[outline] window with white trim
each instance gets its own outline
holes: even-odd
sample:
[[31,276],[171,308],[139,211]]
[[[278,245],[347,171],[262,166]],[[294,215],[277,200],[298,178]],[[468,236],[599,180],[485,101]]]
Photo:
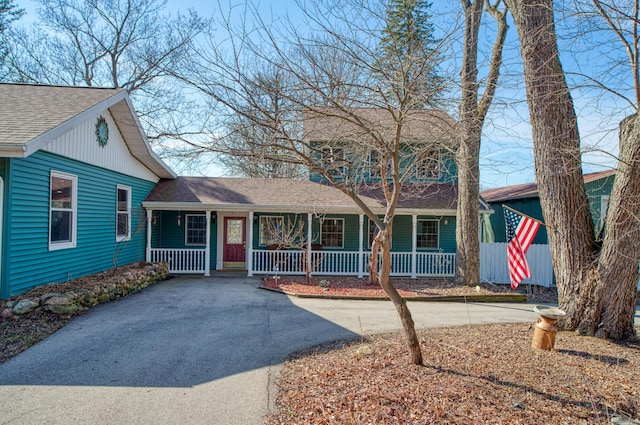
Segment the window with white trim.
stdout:
[[423,158],[416,163],[416,179],[421,180],[437,180],[440,176],[440,154],[439,150],[434,149],[426,152],[422,157]]
[[117,187],[117,202],[116,213],[117,217],[116,228],[116,241],[118,242],[130,240],[131,234],[131,187],[119,185]]
[[321,150],[322,162],[321,166],[327,171],[330,176],[339,177],[347,174],[348,168],[348,162],[346,159],[344,148],[340,147],[323,147]]
[[276,245],[282,241],[283,235],[283,216],[259,216],[259,245],[261,246]]
[[77,201],[77,176],[59,172],[51,171],[50,180],[50,211],[49,234],[49,250],[72,248],[76,246]]
[[321,246],[328,248],[343,248],[344,232],[344,219],[330,218],[326,218],[322,221],[321,228]]
[[206,215],[198,214],[187,214],[185,217],[185,245],[206,245]]
[[417,225],[417,243],[416,241],[417,248],[430,249],[437,249],[439,240],[439,224],[438,220],[418,220]]

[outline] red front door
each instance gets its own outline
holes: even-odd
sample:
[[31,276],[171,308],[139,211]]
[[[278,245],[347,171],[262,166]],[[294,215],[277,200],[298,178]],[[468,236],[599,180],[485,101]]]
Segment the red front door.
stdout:
[[224,238],[223,261],[223,268],[244,268],[246,265],[246,236],[245,238],[246,221],[246,217],[224,217]]

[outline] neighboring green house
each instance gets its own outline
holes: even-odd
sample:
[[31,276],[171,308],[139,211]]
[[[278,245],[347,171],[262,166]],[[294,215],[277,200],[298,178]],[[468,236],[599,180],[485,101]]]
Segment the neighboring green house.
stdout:
[[151,150],[125,90],[12,84],[0,84],[0,214],[2,221],[0,240],[0,294],[3,299],[27,291],[35,286],[61,282],[113,268],[116,261],[120,265],[145,260],[145,223],[141,202],[161,178],[171,179],[176,176]]
[[[491,189],[481,192],[481,196],[495,212],[490,219],[491,226],[494,237],[494,241],[489,241],[483,238],[483,242],[506,242],[504,211],[502,205],[508,206],[525,214],[544,222],[536,183],[523,184]],[[615,175],[615,170],[607,170],[583,175],[585,186],[596,233],[602,228],[603,218],[606,213]],[[546,226],[541,226],[533,242],[535,244],[548,244]]]
[[[242,270],[250,274],[301,274],[308,270],[317,275],[366,275],[374,226],[353,200],[311,171],[309,180],[187,177],[162,180],[142,203],[149,217],[147,258],[152,261],[169,261],[171,271],[209,274],[210,270]],[[405,129],[404,138],[407,144],[402,166],[411,163],[413,176],[403,187],[403,194],[396,211],[392,244],[392,274],[396,276],[453,276],[455,270],[457,182],[455,164],[450,147],[456,142],[450,131],[457,123],[442,111],[420,111],[413,114]],[[354,137],[370,137],[369,133],[359,133],[340,119],[306,117],[303,124],[306,141],[323,156],[318,158],[324,167],[334,167],[337,180],[346,173],[360,179],[359,195],[375,213],[383,214],[385,210],[382,191],[379,184],[381,172],[375,152],[349,152]],[[369,114],[380,126],[381,133],[394,127],[384,121],[389,111],[359,110],[358,115]],[[417,162],[409,156],[421,142],[432,145],[435,139],[444,147],[423,154]],[[298,231],[293,244],[281,243],[272,237],[274,231],[289,235],[287,229]],[[487,214],[492,211],[481,202],[481,212]]]

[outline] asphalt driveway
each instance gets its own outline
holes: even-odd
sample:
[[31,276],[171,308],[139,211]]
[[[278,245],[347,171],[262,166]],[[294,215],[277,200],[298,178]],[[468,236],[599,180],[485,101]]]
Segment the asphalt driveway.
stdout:
[[[272,406],[279,365],[292,352],[335,340],[400,329],[397,313],[389,301],[356,301],[297,299],[258,289],[259,280],[245,277],[219,275],[212,277],[180,277],[160,283],[119,301],[101,305],[74,320],[52,336],[0,366],[0,424],[234,424],[250,425],[262,423],[262,418]],[[496,322],[535,322],[534,306],[523,304],[413,303],[409,304],[417,328]]]

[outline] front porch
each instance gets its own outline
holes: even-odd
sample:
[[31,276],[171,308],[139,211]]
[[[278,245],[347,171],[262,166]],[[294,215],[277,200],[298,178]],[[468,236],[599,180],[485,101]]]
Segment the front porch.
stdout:
[[[248,276],[265,274],[294,275],[305,275],[308,269],[311,276],[331,275],[354,276],[360,277],[368,276],[369,251],[325,251],[252,249],[248,248],[247,272]],[[455,273],[455,254],[438,252],[395,252],[391,254],[392,262],[391,276],[398,277],[427,277],[431,278],[444,277],[453,277]],[[207,251],[203,249],[149,248],[149,261],[167,262],[169,266],[169,272],[173,274],[202,274],[209,275],[206,258]]]

